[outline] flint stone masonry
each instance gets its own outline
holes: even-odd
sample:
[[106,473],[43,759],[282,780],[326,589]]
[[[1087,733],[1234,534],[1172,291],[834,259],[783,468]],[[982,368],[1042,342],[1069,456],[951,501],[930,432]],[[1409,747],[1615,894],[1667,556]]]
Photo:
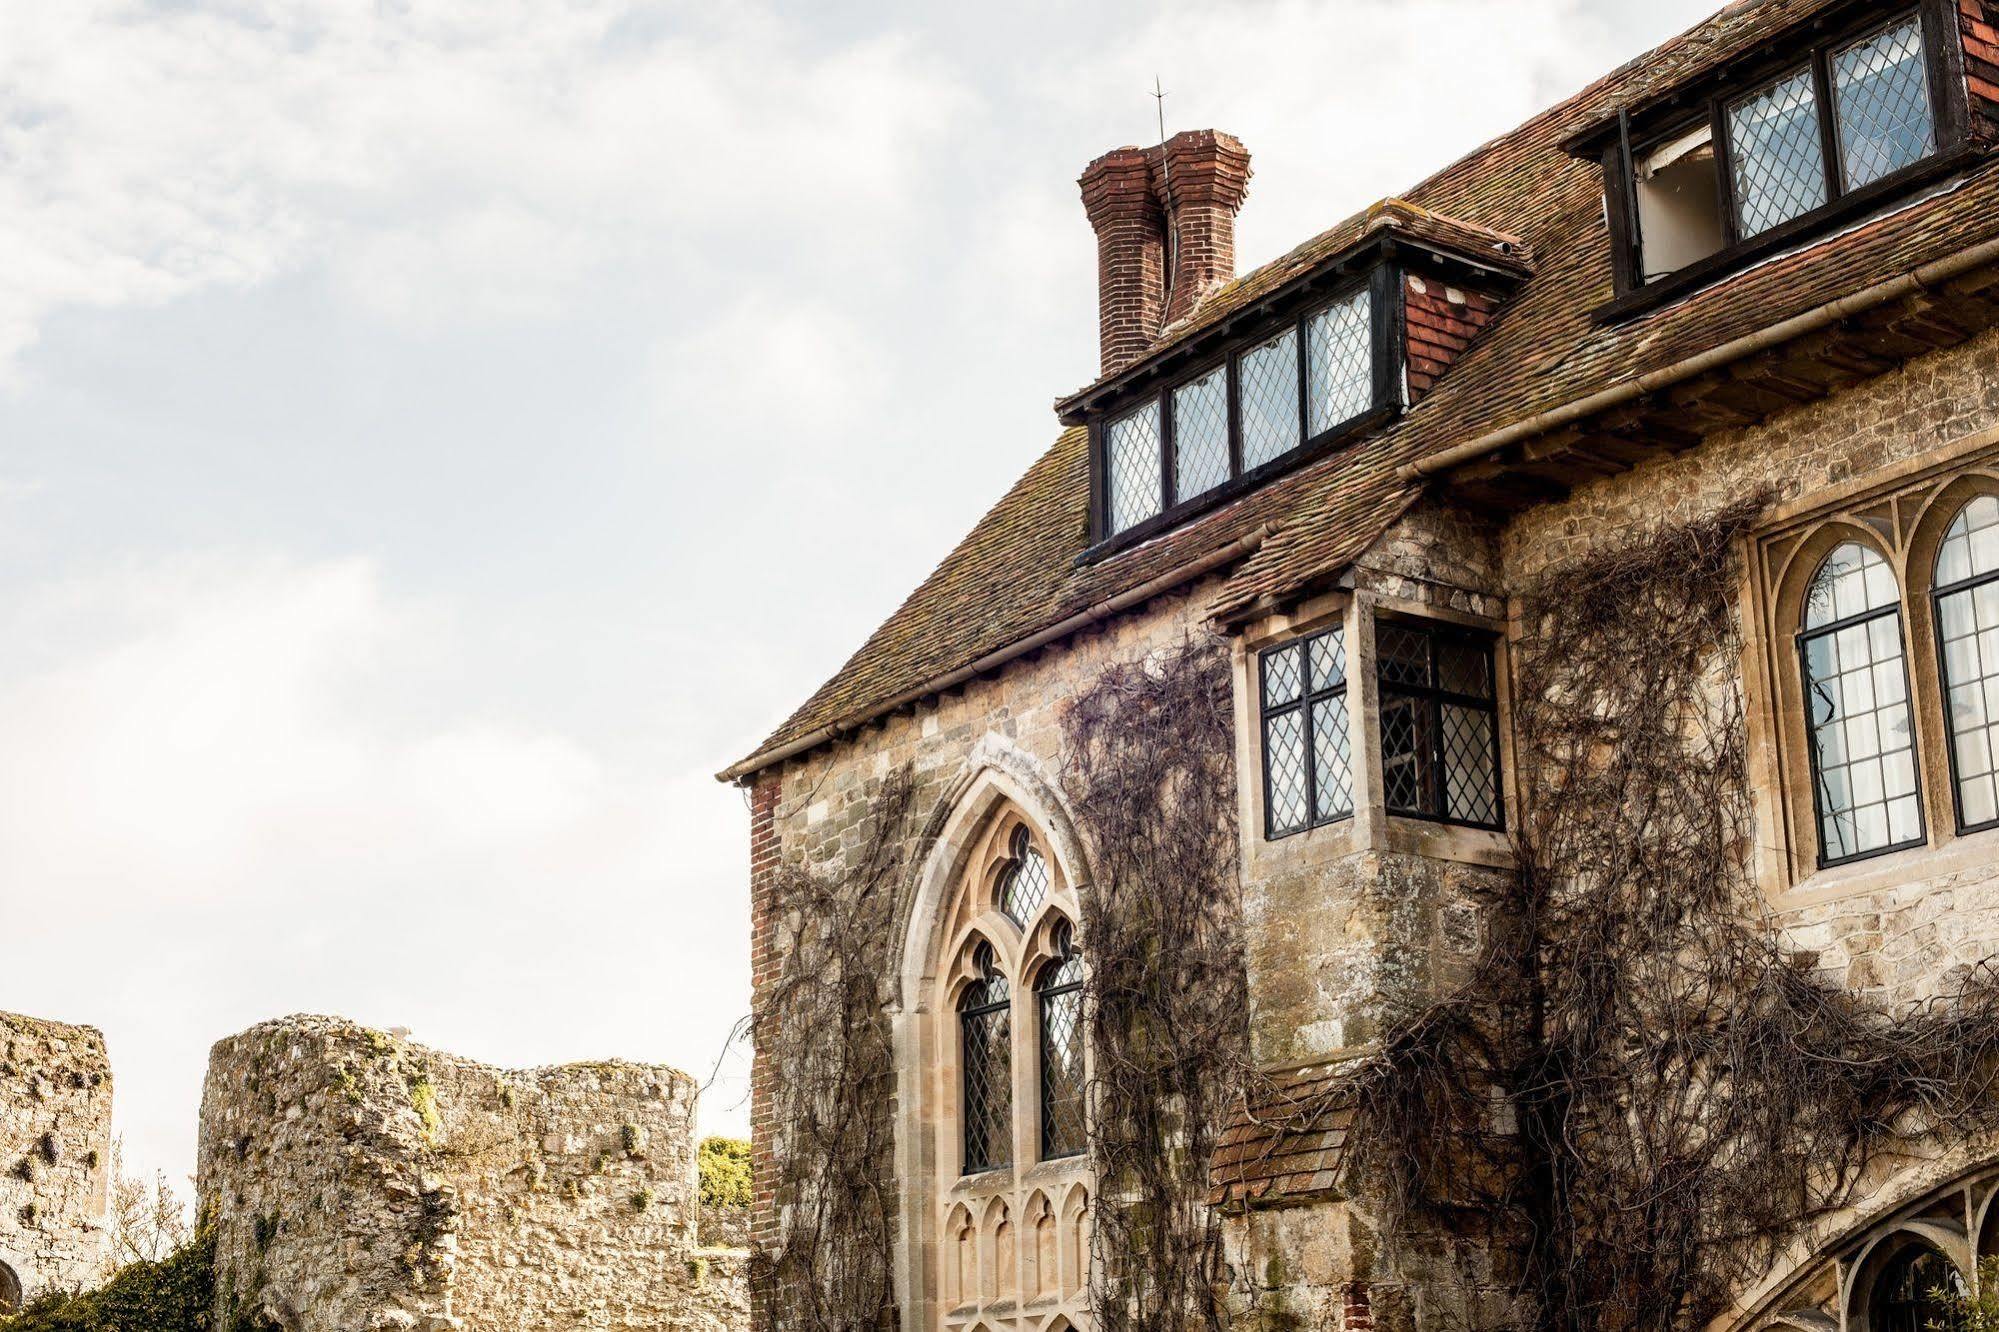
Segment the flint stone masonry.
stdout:
[[747,1327],[745,1255],[699,1245],[694,1129],[697,1089],[690,1077],[669,1068],[610,1061],[522,1071],[492,1068],[332,1017],[294,1017],[260,1024],[213,1047],[203,1099],[197,1195],[216,1222],[219,1327],[321,1332],[571,1329],[613,1332]]
[[89,1285],[103,1274],[107,1249],[104,1230],[110,1159],[112,1081],[103,1037],[96,1029],[0,1013],[0,1266],[0,1313],[16,1296],[31,1299],[43,1291]]

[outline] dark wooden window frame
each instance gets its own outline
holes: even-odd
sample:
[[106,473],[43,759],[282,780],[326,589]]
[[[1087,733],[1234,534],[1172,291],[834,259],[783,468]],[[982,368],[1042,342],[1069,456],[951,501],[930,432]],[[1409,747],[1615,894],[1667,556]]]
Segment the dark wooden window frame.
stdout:
[[[1090,427],[1092,546],[1082,558],[1087,562],[1129,548],[1329,454],[1358,435],[1376,428],[1402,409],[1405,326],[1401,265],[1384,262],[1356,281],[1348,283],[1279,322],[1263,326],[1158,387],[1101,413]],[[1361,413],[1315,435],[1308,435],[1308,323],[1318,314],[1364,289],[1369,291],[1374,384],[1372,405]],[[1239,359],[1288,328],[1297,334],[1300,445],[1282,455],[1248,471],[1243,471],[1240,417]],[[1229,479],[1197,496],[1173,504],[1176,463],[1172,398],[1177,390],[1204,377],[1219,366],[1227,366]],[[1157,402],[1160,417],[1159,481],[1162,512],[1121,531],[1111,531],[1107,426],[1150,402]]]
[[[1277,841],[1318,828],[1351,821],[1358,806],[1359,792],[1349,789],[1348,812],[1322,817],[1318,812],[1315,705],[1336,697],[1348,698],[1348,731],[1350,750],[1354,742],[1356,724],[1350,690],[1354,663],[1350,642],[1341,644],[1347,665],[1339,685],[1314,691],[1311,680],[1311,643],[1346,632],[1343,623],[1264,649],[1259,653],[1256,680],[1258,711],[1258,743],[1260,752],[1265,841]],[[1296,711],[1302,714],[1306,821],[1296,828],[1277,829],[1274,824],[1268,730],[1270,717]],[[1282,652],[1298,652],[1300,657],[1300,695],[1292,702],[1274,706],[1268,705],[1265,681],[1271,658]],[[1360,766],[1350,762],[1351,770]]]
[[[1631,115],[1621,115],[1599,155],[1605,175],[1616,298],[1592,313],[1596,322],[1613,322],[1658,308],[1766,257],[1838,229],[1903,194],[1958,171],[1983,154],[1969,138],[1969,114],[1955,14],[1945,0],[1919,0],[1884,17],[1868,5],[1859,19],[1834,27],[1813,26],[1790,41],[1774,43],[1755,73],[1711,90],[1699,105],[1636,129]],[[1829,58],[1836,51],[1913,17],[1921,21],[1937,149],[1932,155],[1858,189],[1845,189]],[[1812,72],[1827,179],[1827,203],[1751,237],[1742,237],[1727,124],[1728,108],[1789,78],[1808,65]],[[1704,120],[1713,135],[1718,196],[1722,201],[1724,247],[1715,254],[1647,284],[1643,279],[1642,242],[1637,217],[1635,162],[1640,155],[1698,127]]]
[[[1813,815],[1813,835],[1817,867],[1822,870],[1856,863],[1920,847],[1928,844],[1927,811],[1923,784],[1922,743],[1910,676],[1905,607],[1898,580],[1898,599],[1891,605],[1853,615],[1831,623],[1797,632],[1795,648]],[[1891,615],[1895,617],[1904,673],[1911,738],[1910,750],[1916,799],[1917,833],[1910,839],[1846,856],[1827,856],[1821,775],[1822,763],[1818,747],[1817,729],[1811,722],[1813,676],[1807,653],[1810,643]]]
[[[1052,1141],[1054,1118],[1052,1111],[1054,1098],[1048,1074],[1050,1066],[1049,1011],[1054,1001],[1081,994],[1085,982],[1080,978],[1052,986],[1044,983],[1046,977],[1059,970],[1075,953],[1072,938],[1069,949],[1044,963],[1035,986],[1037,1029],[1037,1068],[1040,1159],[1046,1161],[1066,1159],[1082,1155],[1087,1151],[1087,1141],[1057,1151]],[[1084,1038],[1079,1011],[1078,1024],[1071,1038],[1078,1042]]]
[[[1433,682],[1437,675],[1435,642],[1446,638],[1474,645],[1485,654],[1492,697],[1482,698],[1443,688],[1437,684],[1415,685],[1387,679],[1382,673],[1378,641],[1374,661],[1369,665],[1375,675],[1377,699],[1376,744],[1384,774],[1384,812],[1393,817],[1501,833],[1506,830],[1504,751],[1501,736],[1499,654],[1499,635],[1443,621],[1385,615],[1382,620],[1404,631],[1423,634],[1431,640],[1430,671]],[[1394,807],[1387,802],[1385,776],[1387,753],[1385,739],[1379,732],[1386,723],[1386,700],[1390,695],[1427,701],[1435,708],[1436,723],[1431,729],[1429,752],[1418,756],[1435,774],[1443,812],[1433,813]],[[1490,823],[1451,816],[1448,812],[1448,768],[1444,750],[1443,706],[1447,704],[1484,713],[1490,718],[1490,770],[1492,775],[1494,816]]]
[[1974,591],[1978,588],[1999,581],[1999,568],[1983,574],[1975,574],[1945,586],[1932,586],[1929,593],[1931,620],[1944,722],[1943,739],[1948,758],[1954,821],[1959,836],[1999,827],[1999,816],[1974,824],[1967,824],[1964,814],[1961,780],[1958,773],[1957,732],[1951,720],[1951,699],[1952,684],[1943,629],[1942,604],[1946,597]]

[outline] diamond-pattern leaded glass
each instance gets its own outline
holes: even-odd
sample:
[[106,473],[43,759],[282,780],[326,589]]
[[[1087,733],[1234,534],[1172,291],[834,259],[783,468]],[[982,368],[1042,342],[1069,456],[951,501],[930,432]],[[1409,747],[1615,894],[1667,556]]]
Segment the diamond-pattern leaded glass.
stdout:
[[1267,716],[1264,722],[1266,784],[1269,828],[1273,836],[1298,831],[1307,825],[1308,799],[1305,754],[1305,713],[1294,708],[1283,713]]
[[1043,968],[1037,985],[1041,1036],[1041,1158],[1050,1159],[1077,1154],[1085,1149],[1085,1072],[1081,1026],[1083,991],[1083,959],[1075,947],[1071,927],[1063,921],[1053,934],[1054,958]]
[[1267,651],[1262,658],[1262,704],[1267,836],[1278,837],[1353,814],[1353,778],[1347,688],[1347,658],[1343,627],[1336,627],[1307,639]]
[[1238,389],[1243,468],[1252,470],[1297,448],[1300,442],[1299,388],[1297,354],[1297,333],[1294,327],[1238,357]]
[[1025,928],[1046,899],[1051,884],[1047,861],[1034,846],[1026,828],[1017,828],[1012,837],[1010,862],[1000,877],[998,900],[1001,910],[1018,926]]
[[1475,825],[1493,825],[1499,821],[1496,751],[1496,716],[1488,710],[1447,703],[1443,704],[1441,733],[1447,818]]
[[1727,112],[1734,190],[1741,233],[1746,239],[1827,203],[1827,184],[1817,96],[1810,69],[1803,69],[1764,91],[1731,104]]
[[1999,500],[1989,495],[1972,499],[1956,514],[1939,551],[1935,575],[1937,632],[1942,647],[1944,679],[1952,738],[1952,757],[1960,825],[1968,830],[1999,822]]
[[1493,649],[1490,638],[1444,627],[1383,621],[1376,624],[1376,669],[1380,684],[1380,726],[1385,800],[1389,811],[1495,829],[1503,825]]
[[1175,390],[1172,397],[1175,458],[1175,503],[1202,495],[1230,478],[1227,379],[1226,367],[1218,367],[1212,372]]
[[1899,595],[1892,572],[1877,551],[1850,541],[1827,555],[1807,592],[1802,643],[1804,680],[1823,861],[1830,863],[1917,841],[1922,835],[1914,745],[1902,642]]
[[1288,646],[1283,649],[1270,652],[1263,657],[1263,697],[1266,710],[1297,702],[1303,688],[1303,671],[1300,660],[1300,655],[1295,646]]
[[960,999],[964,1101],[963,1173],[971,1174],[1009,1164],[1012,1157],[1011,990],[990,946],[981,943],[973,958],[976,978]]
[[1314,757],[1315,817],[1322,821],[1345,817],[1353,812],[1353,783],[1347,695],[1342,692],[1312,704],[1312,722]]
[[1391,695],[1384,691],[1380,704],[1380,722],[1385,804],[1392,812],[1428,815],[1438,812],[1430,784],[1432,745],[1429,738],[1429,710],[1424,699]]
[[1374,365],[1370,293],[1365,289],[1315,314],[1307,322],[1307,361],[1308,434],[1314,437],[1366,412],[1374,403]]
[[1892,174],[1936,152],[1937,141],[1920,20],[1913,18],[1833,53],[1831,64],[1841,159],[1846,189],[1855,189]]
[[1155,400],[1111,423],[1107,429],[1106,453],[1110,527],[1114,533],[1124,531],[1162,512],[1159,403]]

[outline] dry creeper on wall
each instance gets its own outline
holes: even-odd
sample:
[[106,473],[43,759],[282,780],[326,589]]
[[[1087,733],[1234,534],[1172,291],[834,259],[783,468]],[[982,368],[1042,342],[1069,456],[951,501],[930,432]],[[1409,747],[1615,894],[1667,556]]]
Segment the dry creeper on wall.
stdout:
[[1085,897],[1086,1009],[1092,1060],[1090,1147],[1099,1182],[1092,1260],[1092,1314],[1101,1332],[1224,1327],[1227,1284],[1219,1215],[1207,1205],[1209,1169],[1215,1147],[1249,1077],[1247,995],[1234,797],[1233,730],[1227,657],[1212,641],[1191,640],[1141,663],[1111,667],[1074,702],[1065,719],[1068,794],[1095,861]]
[[[1527,1259],[1510,1283],[1537,1325],[1558,1330],[1695,1328],[1726,1310],[1735,1292],[1761,1277],[1805,1224],[1852,1201],[1864,1164],[1909,1125],[1952,1138],[1999,1128],[1999,971],[1976,967],[1949,1001],[1911,1014],[1886,1013],[1792,955],[1764,922],[1752,871],[1734,552],[1761,505],[1753,502],[1552,572],[1523,598],[1525,632],[1516,647],[1515,736],[1522,788],[1534,796],[1522,833],[1522,867],[1506,901],[1494,903],[1495,936],[1470,985],[1403,1022],[1354,1084],[1348,1184],[1380,1210],[1389,1256],[1408,1256],[1474,1224],[1517,1239]],[[1513,1113],[1493,1114],[1495,1092]]]
[[752,1029],[761,1057],[782,1061],[783,1077],[772,1079],[779,1229],[775,1252],[760,1255],[753,1278],[767,1325],[802,1332],[845,1332],[879,1325],[894,1307],[892,1272],[896,1198],[890,1109],[895,1095],[892,1037],[886,1013],[901,884],[907,867],[912,777],[903,767],[873,789],[866,835],[844,864],[818,868],[782,867],[771,886],[769,917],[782,970],[753,1013]]

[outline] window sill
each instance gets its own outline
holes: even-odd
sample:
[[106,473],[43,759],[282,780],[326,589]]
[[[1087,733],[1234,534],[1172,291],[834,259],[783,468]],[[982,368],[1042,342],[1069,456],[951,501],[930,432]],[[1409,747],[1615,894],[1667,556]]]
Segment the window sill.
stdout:
[[1919,845],[1815,871],[1772,899],[1772,908],[1781,912],[1803,909],[1891,890],[1908,889],[1918,894],[1928,891],[1931,882],[1992,865],[1999,860],[1999,827],[1959,835],[1942,844]]
[[1519,861],[1512,837],[1506,832],[1389,814],[1385,821],[1383,847],[1389,851],[1506,870],[1517,869]]
[[1902,201],[1897,196],[1908,194],[1966,168],[1986,155],[1982,146],[1967,143],[1943,150],[1938,155],[1846,195],[1836,201],[1650,283],[1620,295],[1591,313],[1591,320],[1599,325],[1619,322],[1647,314],[1718,283],[1790,248],[1816,242],[1837,230]]

